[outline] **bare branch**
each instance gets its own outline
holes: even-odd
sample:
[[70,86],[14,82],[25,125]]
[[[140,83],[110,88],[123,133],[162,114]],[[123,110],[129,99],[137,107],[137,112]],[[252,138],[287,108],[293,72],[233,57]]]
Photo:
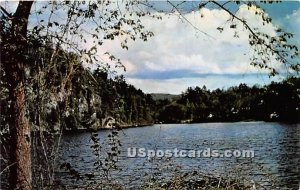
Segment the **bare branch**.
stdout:
[[8,13],[8,11],[6,11],[0,4],[0,8],[3,13],[10,19],[14,18],[13,17],[12,14]]
[[168,3],[179,13],[182,18],[196,30],[207,36],[211,38],[216,39],[216,38],[201,30],[188,20],[181,12],[177,7],[177,6],[174,5],[171,1],[167,0]]

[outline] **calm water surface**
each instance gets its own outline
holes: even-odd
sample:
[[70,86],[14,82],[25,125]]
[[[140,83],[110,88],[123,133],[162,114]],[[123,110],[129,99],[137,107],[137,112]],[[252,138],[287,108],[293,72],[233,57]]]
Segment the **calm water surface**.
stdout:
[[[242,177],[249,181],[253,180],[260,185],[268,189],[273,189],[272,184],[277,186],[280,189],[298,189],[300,181],[300,124],[288,125],[276,123],[254,122],[239,122],[237,123],[217,123],[156,125],[147,127],[123,129],[120,133],[120,138],[122,145],[118,164],[118,170],[112,172],[112,177],[115,181],[130,187],[138,186],[147,180],[147,176],[158,175],[157,172],[162,172],[161,179],[167,179],[176,173],[195,171],[206,173],[215,176],[231,176],[240,178]],[[179,158],[149,160],[146,158],[127,158],[127,149],[133,147],[151,149],[170,149],[199,150],[208,148],[222,151],[226,149],[251,150],[255,150],[255,158]],[[92,143],[90,139],[91,133],[80,133],[82,134],[63,135],[59,163],[69,162],[73,168],[83,174],[93,172],[95,158],[90,147]],[[57,175],[64,184],[72,186],[76,183],[80,186],[81,182],[75,181],[64,171],[58,170]],[[109,131],[98,131],[101,143],[105,144]],[[87,182],[88,179],[80,180]]]

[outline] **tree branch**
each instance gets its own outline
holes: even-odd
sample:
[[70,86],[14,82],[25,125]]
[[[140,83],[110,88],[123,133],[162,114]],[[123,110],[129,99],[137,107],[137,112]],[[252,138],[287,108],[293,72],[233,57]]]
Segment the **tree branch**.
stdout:
[[0,4],[0,8],[3,13],[10,19],[14,18],[13,17],[12,14],[8,13],[8,11],[6,11]]
[[188,20],[180,11],[177,7],[177,6],[174,5],[171,1],[167,0],[167,1],[179,14],[182,18],[196,30],[200,32],[205,35],[214,39],[217,39],[207,33],[201,30]]
[[267,44],[264,39],[260,38],[253,30],[246,21],[240,18],[234,14],[228,9],[224,6],[226,4],[223,4],[223,5],[216,1],[210,1],[219,7],[223,10],[225,11],[235,19],[236,19],[242,23],[243,23],[244,27],[250,32],[257,41],[262,43],[262,45],[263,45],[273,53],[278,56],[281,59],[285,66],[287,64],[284,62],[291,63],[281,54],[279,53],[282,51],[274,49],[271,45],[272,44]]

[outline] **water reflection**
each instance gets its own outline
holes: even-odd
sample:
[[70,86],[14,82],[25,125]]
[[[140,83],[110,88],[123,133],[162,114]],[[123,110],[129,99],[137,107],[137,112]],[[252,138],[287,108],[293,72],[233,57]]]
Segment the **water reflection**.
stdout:
[[[118,181],[130,187],[138,186],[145,180],[146,176],[158,171],[162,173],[161,178],[165,179],[170,177],[175,172],[193,171],[195,170],[217,176],[230,176],[233,174],[243,176],[248,180],[253,180],[257,182],[261,185],[270,187],[272,185],[280,186],[281,189],[288,188],[296,189],[300,180],[299,164],[300,154],[300,125],[295,125],[291,126],[275,123],[253,122],[246,123],[241,122],[237,123],[219,123],[197,124],[157,125],[149,127],[125,129],[120,135],[120,139],[122,143],[121,153],[118,164],[121,169],[113,173],[113,177]],[[255,150],[255,158],[173,158],[166,160],[149,160],[146,158],[127,158],[127,148],[133,147],[151,149],[183,149],[188,150],[195,149],[195,150],[207,148],[221,150],[230,149],[249,150]],[[60,161],[70,163],[78,170],[83,173],[87,173],[93,171],[95,158],[90,148],[91,143],[89,133],[69,135],[63,137]],[[61,171],[57,172],[64,183],[70,183],[71,178],[65,173]],[[107,138],[108,131],[101,131],[98,133],[103,144]]]
[[289,126],[283,125],[282,128],[284,129],[281,134],[281,138],[278,143],[278,151],[277,155],[274,155],[277,162],[277,172],[279,182],[282,186],[289,187],[295,189],[299,187],[295,182],[295,185],[291,185],[292,183],[297,181],[300,183],[300,172],[299,168],[300,158],[300,128],[295,125],[293,126]]

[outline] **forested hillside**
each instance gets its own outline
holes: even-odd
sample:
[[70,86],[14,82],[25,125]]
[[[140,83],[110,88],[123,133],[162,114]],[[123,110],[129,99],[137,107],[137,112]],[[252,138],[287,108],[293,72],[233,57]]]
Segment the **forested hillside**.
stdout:
[[[146,94],[125,82],[123,76],[117,75],[104,67],[99,67],[93,70],[83,67],[82,60],[77,54],[60,49],[57,50],[53,49],[53,44],[49,41],[45,43],[46,39],[40,39],[34,35],[30,35],[30,47],[26,54],[28,58],[27,64],[32,66],[24,74],[26,86],[26,99],[28,106],[27,112],[31,130],[43,129],[44,130],[55,130],[64,129],[75,130],[80,128],[91,129],[97,129],[106,127],[108,122],[117,122],[120,126],[143,125],[154,123],[154,102],[151,96]],[[11,101],[8,101],[10,95],[8,89],[10,84],[9,78],[5,71],[1,66],[1,87],[0,91],[1,97],[1,121],[1,130],[5,131],[9,125]],[[4,59],[8,58],[7,48],[3,47],[0,52]],[[2,30],[0,35],[5,36],[7,31]]]
[[[244,84],[226,89],[217,89],[212,91],[204,87],[188,88],[182,95],[158,94],[147,94],[127,83],[124,77],[113,73],[105,67],[99,67],[92,70],[83,67],[81,58],[76,53],[54,48],[50,40],[38,38],[34,33],[28,36],[29,42],[28,51],[22,52],[28,58],[26,63],[32,67],[24,73],[26,87],[26,99],[28,106],[27,113],[32,131],[38,128],[56,130],[61,128],[73,130],[81,128],[90,129],[97,129],[105,127],[108,121],[115,121],[121,126],[136,126],[157,123],[204,122],[238,121],[253,120],[299,122],[300,115],[300,78],[290,78],[284,81],[260,87],[256,86],[250,87]],[[8,89],[10,84],[10,78],[1,66],[1,130],[4,131],[8,126],[9,119],[11,115],[9,111],[10,105]],[[8,59],[8,49],[4,46],[1,50],[4,59]],[[1,31],[1,36],[7,36],[8,31],[4,27]],[[2,22],[3,27],[8,23]]]
[[115,121],[120,125],[124,127],[129,126],[152,124],[154,121],[153,108],[154,102],[150,95],[146,95],[142,91],[137,89],[133,86],[126,83],[123,76],[116,76],[113,78],[108,78],[108,73],[98,68],[94,71],[90,71],[82,68],[81,73],[77,73],[74,77],[71,82],[72,89],[70,94],[69,101],[65,103],[68,109],[64,124],[64,127],[69,129],[88,128],[96,129],[106,127],[107,123],[112,120]]
[[[92,71],[83,67],[78,61],[76,55],[60,51],[60,59],[54,61],[53,66],[48,66],[39,65],[27,73],[28,80],[27,96],[29,103],[29,119],[33,130],[42,125],[46,129],[56,130],[61,127],[70,130],[74,130],[82,128],[89,129],[97,129],[105,127],[109,121],[114,120],[122,127],[145,125],[156,123],[209,122],[240,121],[258,120],[269,121],[299,122],[300,118],[300,78],[290,78],[281,82],[273,82],[269,85],[261,87],[257,86],[250,87],[244,84],[226,89],[209,90],[205,86],[192,88],[190,86],[185,92],[180,95],[145,94],[140,90],[129,84],[127,84],[123,76],[113,75],[115,77],[109,77],[108,72],[101,68],[98,68]],[[8,110],[10,102],[6,101],[8,97],[5,80],[1,80],[1,127],[7,126]],[[38,58],[39,52],[31,52],[32,56]],[[44,50],[51,51],[51,48],[43,46]],[[5,76],[5,72],[1,71],[2,76]]]
[[155,101],[160,100],[169,100],[171,101],[179,99],[180,95],[169,94],[163,93],[152,93],[150,94]]
[[258,120],[267,121],[300,122],[300,78],[290,78],[281,82],[273,82],[269,85],[261,87],[257,86],[250,87],[244,84],[226,89],[218,89],[211,91],[204,86],[202,87],[188,88],[181,96],[178,100],[171,102],[166,101],[166,103],[160,111],[158,117],[159,121],[167,123],[192,122],[213,122]]
[[[231,73],[241,73],[241,69],[235,70],[244,63],[253,66],[272,77],[282,74],[298,77],[300,71],[298,41],[298,36],[293,34],[297,25],[294,9],[289,9],[289,13],[275,17],[264,9],[279,1],[230,1],[222,3],[218,1],[181,2],[169,1],[163,2],[147,1],[121,1],[102,0],[98,1],[0,1],[0,42],[1,46],[0,89],[0,105],[1,163],[1,180],[7,182],[7,189],[55,189],[55,164],[62,134],[71,131],[97,130],[112,125],[111,135],[107,137],[111,144],[108,159],[108,167],[115,166],[116,161],[113,156],[119,156],[118,147],[120,143],[117,131],[120,127],[146,125],[154,123],[204,122],[258,120],[293,122],[299,122],[299,78],[291,78],[262,87],[250,87],[243,85],[226,89],[209,90],[204,87],[189,88],[179,99],[163,99],[153,100],[152,96],[146,94],[125,82],[124,78],[118,74],[120,68],[130,67],[127,63],[137,66],[136,74],[153,70],[159,74],[173,67],[177,69],[167,73],[177,75],[186,72],[182,77],[201,74]],[[99,159],[94,166],[108,174],[107,166],[103,169],[99,154],[101,148],[96,134],[92,134],[91,139],[94,143],[95,156]],[[98,180],[93,189],[106,188]],[[247,51],[247,60],[239,58]],[[221,59],[205,62],[214,56]],[[112,181],[107,178],[104,182],[112,186]],[[206,48],[214,51],[200,54]],[[184,54],[180,59],[182,50],[189,50]],[[167,60],[160,63],[158,57]],[[35,159],[41,159],[41,163],[37,164]],[[123,54],[118,50],[129,50]],[[153,48],[158,54],[149,52]],[[281,20],[286,17],[286,24]],[[161,76],[156,74],[151,79]],[[162,36],[158,33],[167,32]],[[130,59],[137,61],[131,63]],[[151,42],[162,42],[157,44]]]
[[[37,81],[31,84],[28,90],[28,98],[30,102],[29,117],[32,127],[42,125],[46,129],[58,129],[62,127],[65,129],[72,129],[87,128],[96,129],[106,127],[107,122],[114,120],[118,122],[121,126],[142,125],[150,124],[154,123],[154,117],[155,103],[151,96],[144,93],[133,86],[126,83],[123,76],[117,76],[113,78],[109,78],[107,72],[100,69],[93,71],[86,69],[79,65],[77,65],[71,80],[66,83],[66,90],[58,89],[55,86],[64,82],[60,77],[60,73],[64,73],[65,67],[61,65],[56,68],[51,70],[44,74],[42,81]],[[1,122],[5,127],[6,117],[8,116],[6,111],[9,107],[9,102],[6,101],[7,95],[4,86],[6,85],[1,85]],[[56,72],[58,68],[61,72]]]

